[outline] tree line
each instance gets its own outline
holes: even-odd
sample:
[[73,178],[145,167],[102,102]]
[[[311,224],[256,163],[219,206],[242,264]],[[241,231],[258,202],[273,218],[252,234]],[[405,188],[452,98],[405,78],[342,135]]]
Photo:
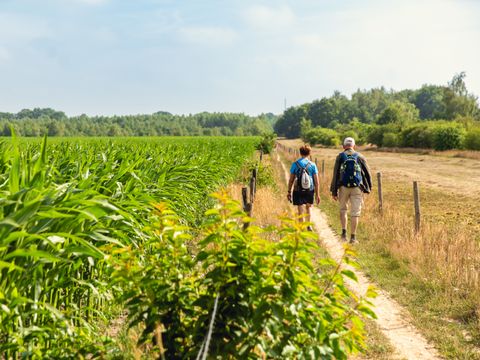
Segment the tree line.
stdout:
[[463,72],[455,75],[447,85],[424,85],[418,89],[408,89],[400,91],[387,90],[383,87],[369,90],[357,90],[350,98],[337,91],[331,96],[298,106],[290,107],[281,115],[275,125],[275,131],[281,136],[292,138],[300,137],[312,144],[337,145],[344,136],[354,136],[360,144],[369,143],[379,146],[433,148],[440,150],[455,148],[466,148],[480,150],[480,110],[477,97],[468,91],[464,81],[466,76]]
[[252,116],[241,113],[211,113],[205,112],[188,115],[176,115],[162,111],[147,115],[103,116],[91,116],[84,115],[69,117],[63,112],[48,108],[37,108],[33,109],[25,109],[17,113],[0,113],[0,136],[10,136],[12,126],[18,135],[29,137],[43,136],[45,133],[49,136],[255,136],[272,132],[276,116],[270,113]]

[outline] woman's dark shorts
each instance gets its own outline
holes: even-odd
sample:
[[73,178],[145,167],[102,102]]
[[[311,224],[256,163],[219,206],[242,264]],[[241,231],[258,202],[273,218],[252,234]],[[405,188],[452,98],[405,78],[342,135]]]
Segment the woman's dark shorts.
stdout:
[[293,191],[293,205],[297,205],[313,204],[314,202],[314,191]]

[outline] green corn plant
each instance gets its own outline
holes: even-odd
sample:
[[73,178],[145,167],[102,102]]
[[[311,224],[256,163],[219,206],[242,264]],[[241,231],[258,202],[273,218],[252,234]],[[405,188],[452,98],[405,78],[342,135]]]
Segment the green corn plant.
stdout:
[[109,307],[103,306],[117,296],[116,289],[111,282],[111,260],[125,249],[136,249],[157,236],[151,225],[154,221],[154,203],[165,201],[180,214],[183,223],[197,224],[201,222],[207,194],[234,178],[244,161],[253,153],[256,139],[207,139],[203,138],[171,139],[120,139],[113,141],[102,139],[67,139],[43,141],[19,139],[15,137],[0,144],[0,353],[7,358],[78,358],[84,356],[106,356],[113,346],[108,339],[100,337],[97,323],[108,316]]

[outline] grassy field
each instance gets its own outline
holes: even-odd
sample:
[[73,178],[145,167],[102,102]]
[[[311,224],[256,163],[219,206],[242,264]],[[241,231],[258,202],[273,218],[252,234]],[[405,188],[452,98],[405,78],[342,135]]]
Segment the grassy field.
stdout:
[[[412,321],[436,346],[446,358],[465,359],[480,359],[480,243],[478,214],[480,210],[476,185],[471,180],[479,170],[478,161],[435,155],[391,154],[369,151],[365,153],[373,172],[382,171],[385,204],[383,214],[378,213],[376,186],[374,192],[366,198],[359,231],[360,244],[356,248],[364,269],[380,287],[385,289],[400,303],[407,307],[412,316]],[[318,149],[314,150],[312,157],[326,161],[326,176],[322,183],[323,201],[321,206],[328,216],[332,226],[339,232],[338,206],[330,199],[329,188],[334,159],[340,149]],[[413,179],[419,181],[421,191],[422,229],[418,235],[414,230],[412,184]],[[298,146],[299,141],[285,141],[288,146]]]

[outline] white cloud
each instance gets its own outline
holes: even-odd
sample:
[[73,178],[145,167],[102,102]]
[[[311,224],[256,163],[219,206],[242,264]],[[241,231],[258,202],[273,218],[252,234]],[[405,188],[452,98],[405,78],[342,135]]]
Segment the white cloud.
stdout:
[[233,30],[229,28],[213,27],[184,27],[179,30],[179,33],[182,39],[188,42],[196,44],[204,45],[219,46],[217,45],[223,46],[232,44],[237,38],[237,33]]
[[294,24],[296,18],[294,12],[288,6],[284,5],[277,7],[270,7],[262,5],[254,5],[247,9],[244,15],[244,17],[248,24],[253,27],[259,29],[274,31],[287,27]]

